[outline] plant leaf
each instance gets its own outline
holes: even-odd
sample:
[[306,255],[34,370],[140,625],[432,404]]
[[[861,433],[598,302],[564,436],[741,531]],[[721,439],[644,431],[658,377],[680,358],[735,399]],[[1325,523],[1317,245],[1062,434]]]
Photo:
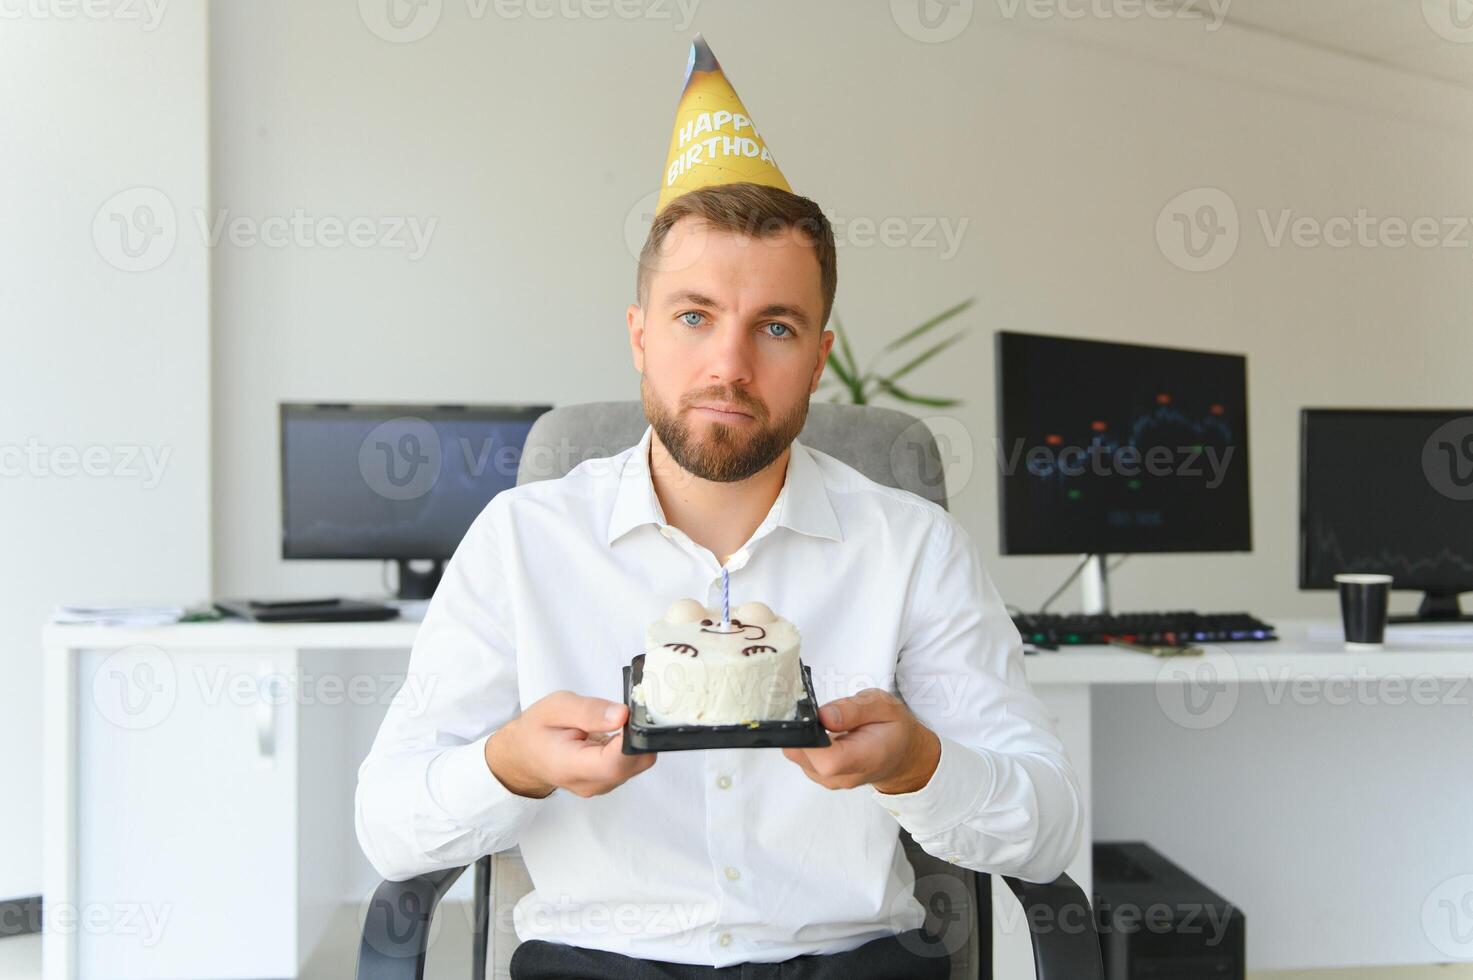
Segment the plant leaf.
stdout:
[[897,338],[882,348],[882,352],[892,350],[901,346],[911,340],[960,313],[976,303],[975,297],[969,298],[934,316],[920,325]]
[[959,404],[959,400],[955,399],[920,396],[906,391],[900,388],[887,379],[881,378],[879,382],[881,388],[894,397],[904,401],[934,407],[950,407]]
[[952,345],[964,337],[966,332],[953,335],[928,349],[888,375],[887,380],[893,381],[903,376],[941,351]]
[[831,350],[827,361],[827,365],[845,386],[854,387],[854,374],[844,365],[841,357],[835,356],[835,352]]
[[851,375],[857,376],[861,373],[858,364],[848,340],[847,334],[837,313],[833,317],[835,329],[843,356],[847,359],[847,365]]

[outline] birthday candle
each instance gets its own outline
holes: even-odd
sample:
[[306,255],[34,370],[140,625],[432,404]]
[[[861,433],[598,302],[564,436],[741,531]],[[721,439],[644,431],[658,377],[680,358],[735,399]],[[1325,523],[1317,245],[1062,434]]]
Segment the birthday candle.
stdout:
[[722,623],[723,629],[729,622],[729,573],[727,569],[723,567],[722,572],[723,595],[722,610]]

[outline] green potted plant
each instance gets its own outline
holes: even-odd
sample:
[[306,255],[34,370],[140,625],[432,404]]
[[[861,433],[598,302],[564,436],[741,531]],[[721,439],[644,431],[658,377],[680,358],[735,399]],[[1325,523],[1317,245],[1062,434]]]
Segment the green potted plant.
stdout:
[[860,368],[837,313],[832,318],[837,341],[828,358],[830,372],[826,372],[820,385],[839,386],[830,399],[831,403],[847,400],[855,404],[869,404],[876,395],[888,395],[900,401],[931,407],[950,407],[960,403],[959,399],[920,395],[901,387],[897,381],[965,336],[968,331],[962,330],[931,346],[890,371],[880,372],[877,362],[957,316],[975,303],[975,298],[970,298],[939,313],[885,345],[865,368]]

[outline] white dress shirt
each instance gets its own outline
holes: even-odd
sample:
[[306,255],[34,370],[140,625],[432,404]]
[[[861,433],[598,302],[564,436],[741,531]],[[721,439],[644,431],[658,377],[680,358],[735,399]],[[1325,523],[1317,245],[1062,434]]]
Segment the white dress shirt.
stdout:
[[496,495],[474,522],[447,567],[415,640],[408,667],[418,698],[396,698],[358,775],[354,820],[360,845],[380,875],[397,881],[518,845],[534,887],[513,912],[515,934],[649,959],[717,966],[839,952],[925,923],[898,833],[903,826],[928,853],[964,866],[1040,882],[1055,878],[1077,852],[1082,825],[1080,792],[1052,720],[1025,679],[1020,639],[968,533],[946,510],[913,494],[877,484],[833,457],[793,441],[783,488],[763,522],[727,562],[731,605],[760,600],[796,625],[820,704],[875,686],[899,695],[942,742],[938,768],[925,786],[911,793],[884,795],[871,785],[832,791],[812,781],[777,748],[664,752],[650,768],[606,794],[585,798],[561,789],[540,800],[517,796],[501,785],[483,760],[485,739],[523,709],[557,689],[622,702],[622,668],[642,651],[646,626],[682,596],[721,606],[723,569],[712,552],[666,522],[649,476],[650,427],[637,445],[610,458],[584,461],[560,479],[525,484]]

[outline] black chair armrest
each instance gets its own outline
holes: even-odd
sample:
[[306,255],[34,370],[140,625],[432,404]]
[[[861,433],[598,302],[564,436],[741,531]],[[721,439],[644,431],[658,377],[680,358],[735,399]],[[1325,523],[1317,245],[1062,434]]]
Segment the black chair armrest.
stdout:
[[1099,934],[1093,909],[1081,888],[1065,873],[1051,882],[1034,883],[1004,876],[1003,881],[1021,904],[1030,930],[1037,980],[1105,980]]
[[383,881],[376,889],[365,916],[359,952],[356,976],[359,980],[423,980],[432,917],[441,899],[467,868],[459,867],[425,874],[403,881]]
[[[438,904],[467,868],[461,867],[430,873],[401,882],[383,881],[376,890],[365,915],[356,975],[359,980],[423,980],[431,921]],[[1030,931],[1037,980],[1105,980],[1095,915],[1081,888],[1065,874],[1049,883],[1033,883],[1005,877],[1004,882],[1021,903]],[[489,868],[489,855],[476,863],[476,906],[473,927],[473,977],[483,976],[487,936]],[[990,940],[984,943],[983,977],[991,976],[991,906],[987,874],[975,875],[979,927]]]

